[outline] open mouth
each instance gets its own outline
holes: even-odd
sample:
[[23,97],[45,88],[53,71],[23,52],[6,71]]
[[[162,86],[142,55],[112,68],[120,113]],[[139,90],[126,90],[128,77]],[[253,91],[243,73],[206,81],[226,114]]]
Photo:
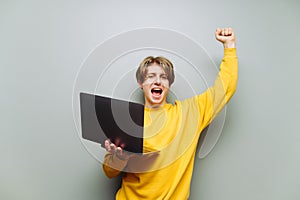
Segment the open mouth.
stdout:
[[155,96],[160,96],[162,94],[163,90],[158,88],[153,88],[152,90],[151,88],[151,93]]

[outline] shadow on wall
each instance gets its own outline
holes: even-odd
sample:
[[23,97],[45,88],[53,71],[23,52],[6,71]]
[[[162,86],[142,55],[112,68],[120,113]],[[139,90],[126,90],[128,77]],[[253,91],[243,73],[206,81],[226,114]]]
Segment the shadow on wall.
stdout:
[[[106,190],[105,199],[108,200],[115,200],[115,196],[118,190],[121,186],[121,177],[122,175],[121,174],[116,177],[111,179],[106,180],[105,179],[106,183],[102,185],[101,183],[101,186],[105,185],[104,190],[105,192]],[[102,199],[101,197],[100,199]]]

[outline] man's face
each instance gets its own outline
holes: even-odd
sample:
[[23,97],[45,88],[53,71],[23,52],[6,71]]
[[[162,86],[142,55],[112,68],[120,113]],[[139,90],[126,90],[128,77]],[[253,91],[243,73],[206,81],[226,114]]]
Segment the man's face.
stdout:
[[167,75],[162,68],[157,64],[155,63],[147,67],[147,73],[143,83],[139,84],[140,86],[143,90],[145,98],[145,106],[150,108],[154,108],[161,107],[166,103],[166,98],[170,87],[169,82]]

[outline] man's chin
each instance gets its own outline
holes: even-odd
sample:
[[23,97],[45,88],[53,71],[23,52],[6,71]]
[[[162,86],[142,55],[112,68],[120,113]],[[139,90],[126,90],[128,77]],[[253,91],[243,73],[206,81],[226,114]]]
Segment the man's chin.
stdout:
[[163,101],[163,97],[161,96],[152,96],[151,99],[152,102],[159,103]]
[[152,106],[156,107],[159,107],[165,104],[166,103],[166,99],[164,95],[162,95],[156,96],[152,94],[150,95],[149,95],[147,99],[146,98],[147,103],[150,107],[150,104],[152,108]]
[[162,98],[157,99],[155,98],[151,98],[151,104],[156,105],[160,105],[165,103],[164,99]]

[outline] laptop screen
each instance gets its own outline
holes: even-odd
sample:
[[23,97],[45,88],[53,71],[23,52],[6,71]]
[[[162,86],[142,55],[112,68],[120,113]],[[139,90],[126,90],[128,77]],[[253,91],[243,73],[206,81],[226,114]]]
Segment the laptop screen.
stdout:
[[124,145],[124,150],[131,152],[138,153],[143,153],[143,136],[144,114],[144,105],[138,103],[101,96],[85,93],[80,93],[80,104],[81,118],[82,138],[95,142],[100,143],[102,147],[105,147],[104,143],[106,139],[111,139],[109,140],[118,146]]

